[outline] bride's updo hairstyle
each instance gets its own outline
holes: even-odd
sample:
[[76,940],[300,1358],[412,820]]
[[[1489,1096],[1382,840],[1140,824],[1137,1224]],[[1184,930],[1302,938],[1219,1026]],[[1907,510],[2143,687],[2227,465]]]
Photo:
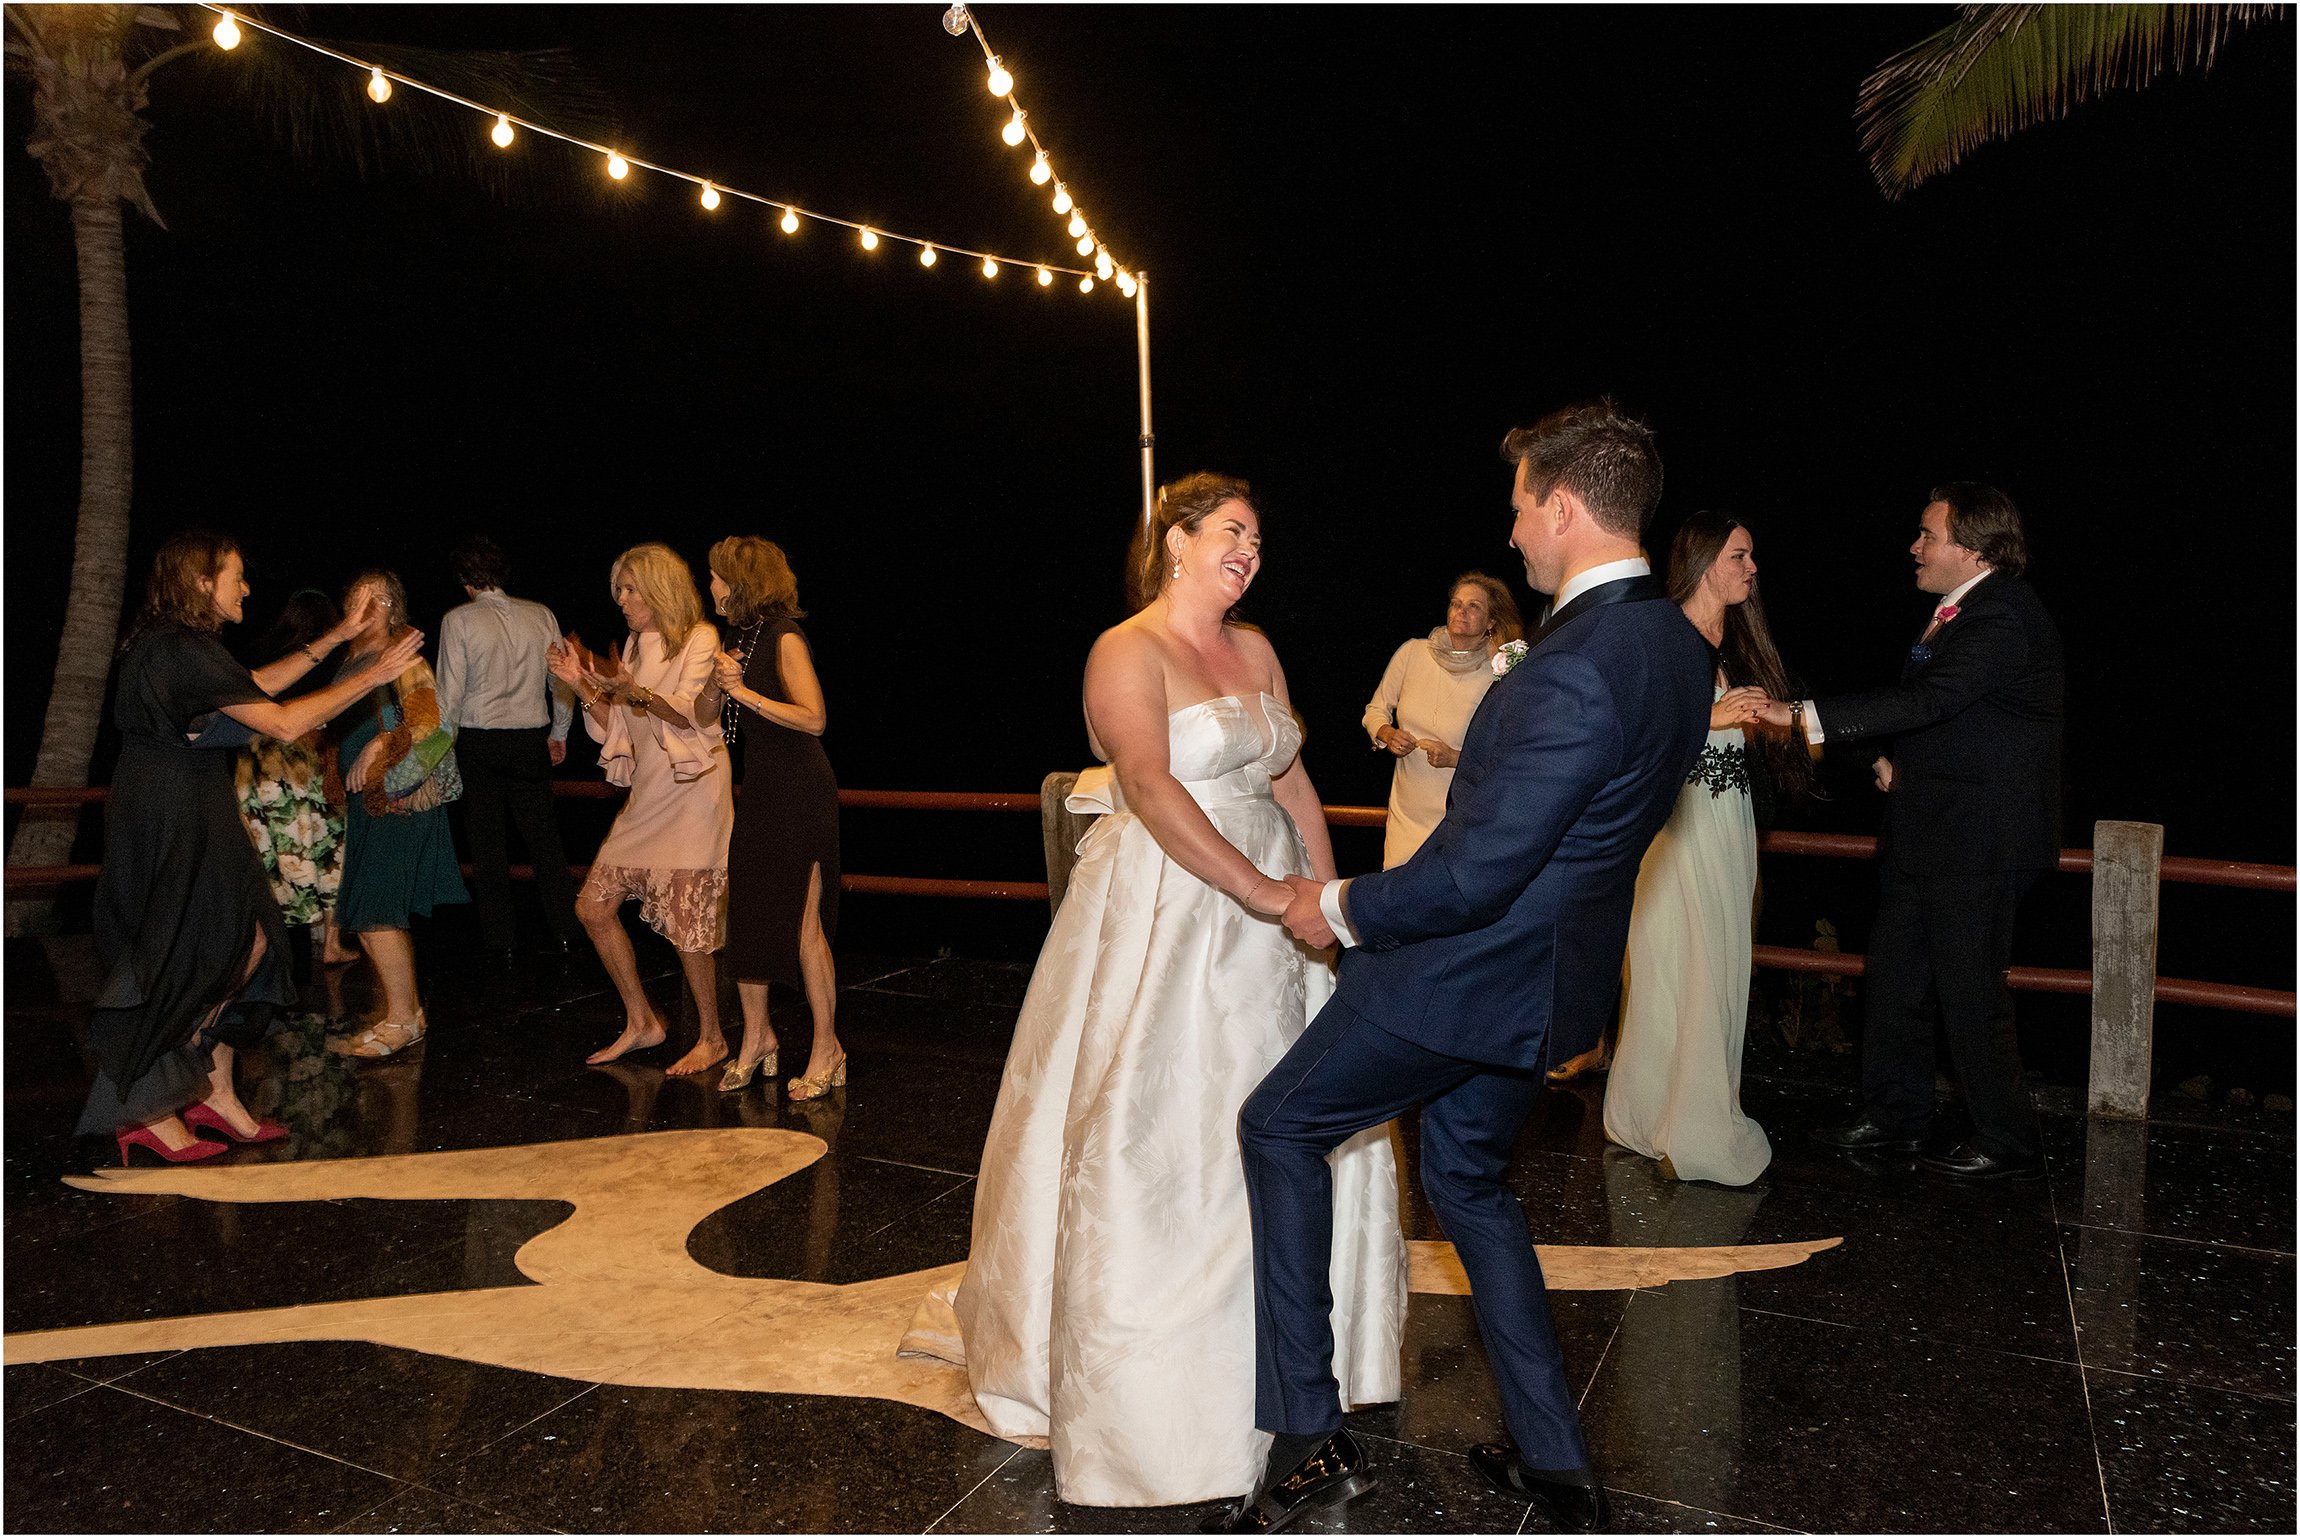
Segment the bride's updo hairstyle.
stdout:
[[[1128,558],[1127,591],[1130,612],[1139,612],[1158,597],[1170,579],[1171,559],[1167,546],[1167,533],[1178,526],[1189,535],[1197,534],[1205,521],[1217,508],[1230,501],[1242,502],[1261,515],[1245,480],[1202,470],[1161,486],[1149,524],[1138,525]],[[1239,616],[1234,608],[1226,618],[1235,623]]]

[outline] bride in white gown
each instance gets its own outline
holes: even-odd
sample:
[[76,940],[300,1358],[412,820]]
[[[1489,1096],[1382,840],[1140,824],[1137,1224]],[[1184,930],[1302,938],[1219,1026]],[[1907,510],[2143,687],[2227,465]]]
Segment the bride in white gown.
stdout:
[[[1258,1481],[1270,1438],[1254,1428],[1254,1307],[1250,1224],[1235,1124],[1240,1104],[1306,1025],[1333,986],[1325,959],[1296,945],[1274,918],[1287,903],[1286,873],[1330,878],[1334,864],[1317,794],[1297,756],[1302,739],[1272,647],[1232,613],[1259,568],[1259,521],[1244,482],[1200,473],[1168,486],[1131,565],[1137,614],[1099,639],[1088,662],[1085,691],[1089,733],[1109,765],[1081,775],[1071,806],[1104,813],[1088,834],[1022,1008],[981,1164],[967,1271],[954,1306],[978,1405],[1002,1435],[1048,1437],[1059,1497],[1098,1506],[1162,1505],[1233,1497]],[[1337,1377],[1351,1405],[1396,1399],[1407,1280],[1391,1145],[1377,1128],[1337,1152],[1333,1282]]]
[[1603,1105],[1607,1139],[1659,1161],[1664,1176],[1746,1186],[1768,1166],[1771,1149],[1764,1130],[1741,1110],[1739,1094],[1750,985],[1757,856],[1751,775],[1771,772],[1782,790],[1801,794],[1808,778],[1803,750],[1766,752],[1757,739],[1757,710],[1769,699],[1791,696],[1758,599],[1752,537],[1747,529],[1720,513],[1696,512],[1678,532],[1670,554],[1669,592],[1721,656],[1708,738],[1672,814],[1640,866],[1627,950],[1627,980],[1620,1035]]

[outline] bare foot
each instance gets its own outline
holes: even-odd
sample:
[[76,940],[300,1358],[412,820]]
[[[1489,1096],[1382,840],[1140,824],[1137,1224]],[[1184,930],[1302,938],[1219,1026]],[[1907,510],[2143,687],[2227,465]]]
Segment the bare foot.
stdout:
[[259,1123],[237,1099],[235,1093],[212,1094],[204,1103],[206,1109],[222,1118],[243,1141],[252,1139],[259,1129]]
[[171,1151],[180,1151],[201,1140],[173,1113],[143,1125],[151,1132]]
[[650,1020],[643,1028],[635,1028],[627,1023],[626,1028],[610,1046],[586,1057],[586,1063],[595,1066],[613,1062],[630,1052],[650,1049],[662,1045],[666,1038],[665,1029],[659,1021]]
[[725,1040],[699,1042],[667,1069],[667,1073],[674,1076],[692,1075],[703,1072],[726,1058],[728,1054]]

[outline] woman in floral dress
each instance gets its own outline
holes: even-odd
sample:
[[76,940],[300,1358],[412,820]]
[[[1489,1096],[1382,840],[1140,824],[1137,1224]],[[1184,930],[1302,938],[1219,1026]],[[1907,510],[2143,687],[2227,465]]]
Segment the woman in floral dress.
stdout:
[[[240,812],[289,928],[323,926],[324,959],[331,964],[353,961],[357,954],[340,946],[332,916],[342,873],[344,817],[340,799],[330,798],[321,727],[287,743],[258,735],[235,756],[235,789]],[[338,645],[341,618],[330,598],[314,588],[292,594],[258,655],[282,656],[299,651],[310,658]],[[279,696],[286,701],[308,691],[301,682]],[[295,957],[299,975],[305,958]]]

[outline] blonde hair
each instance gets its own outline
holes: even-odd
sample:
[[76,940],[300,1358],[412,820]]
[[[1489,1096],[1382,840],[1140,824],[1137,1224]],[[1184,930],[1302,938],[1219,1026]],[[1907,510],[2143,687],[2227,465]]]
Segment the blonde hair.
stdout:
[[667,651],[678,652],[702,618],[702,605],[688,565],[672,548],[656,541],[626,549],[615,561],[610,572],[610,595],[627,579],[647,602]]
[[726,583],[730,591],[725,609],[730,622],[745,627],[760,619],[801,618],[805,612],[799,607],[795,576],[782,550],[773,542],[757,536],[729,536],[711,547],[708,567]]

